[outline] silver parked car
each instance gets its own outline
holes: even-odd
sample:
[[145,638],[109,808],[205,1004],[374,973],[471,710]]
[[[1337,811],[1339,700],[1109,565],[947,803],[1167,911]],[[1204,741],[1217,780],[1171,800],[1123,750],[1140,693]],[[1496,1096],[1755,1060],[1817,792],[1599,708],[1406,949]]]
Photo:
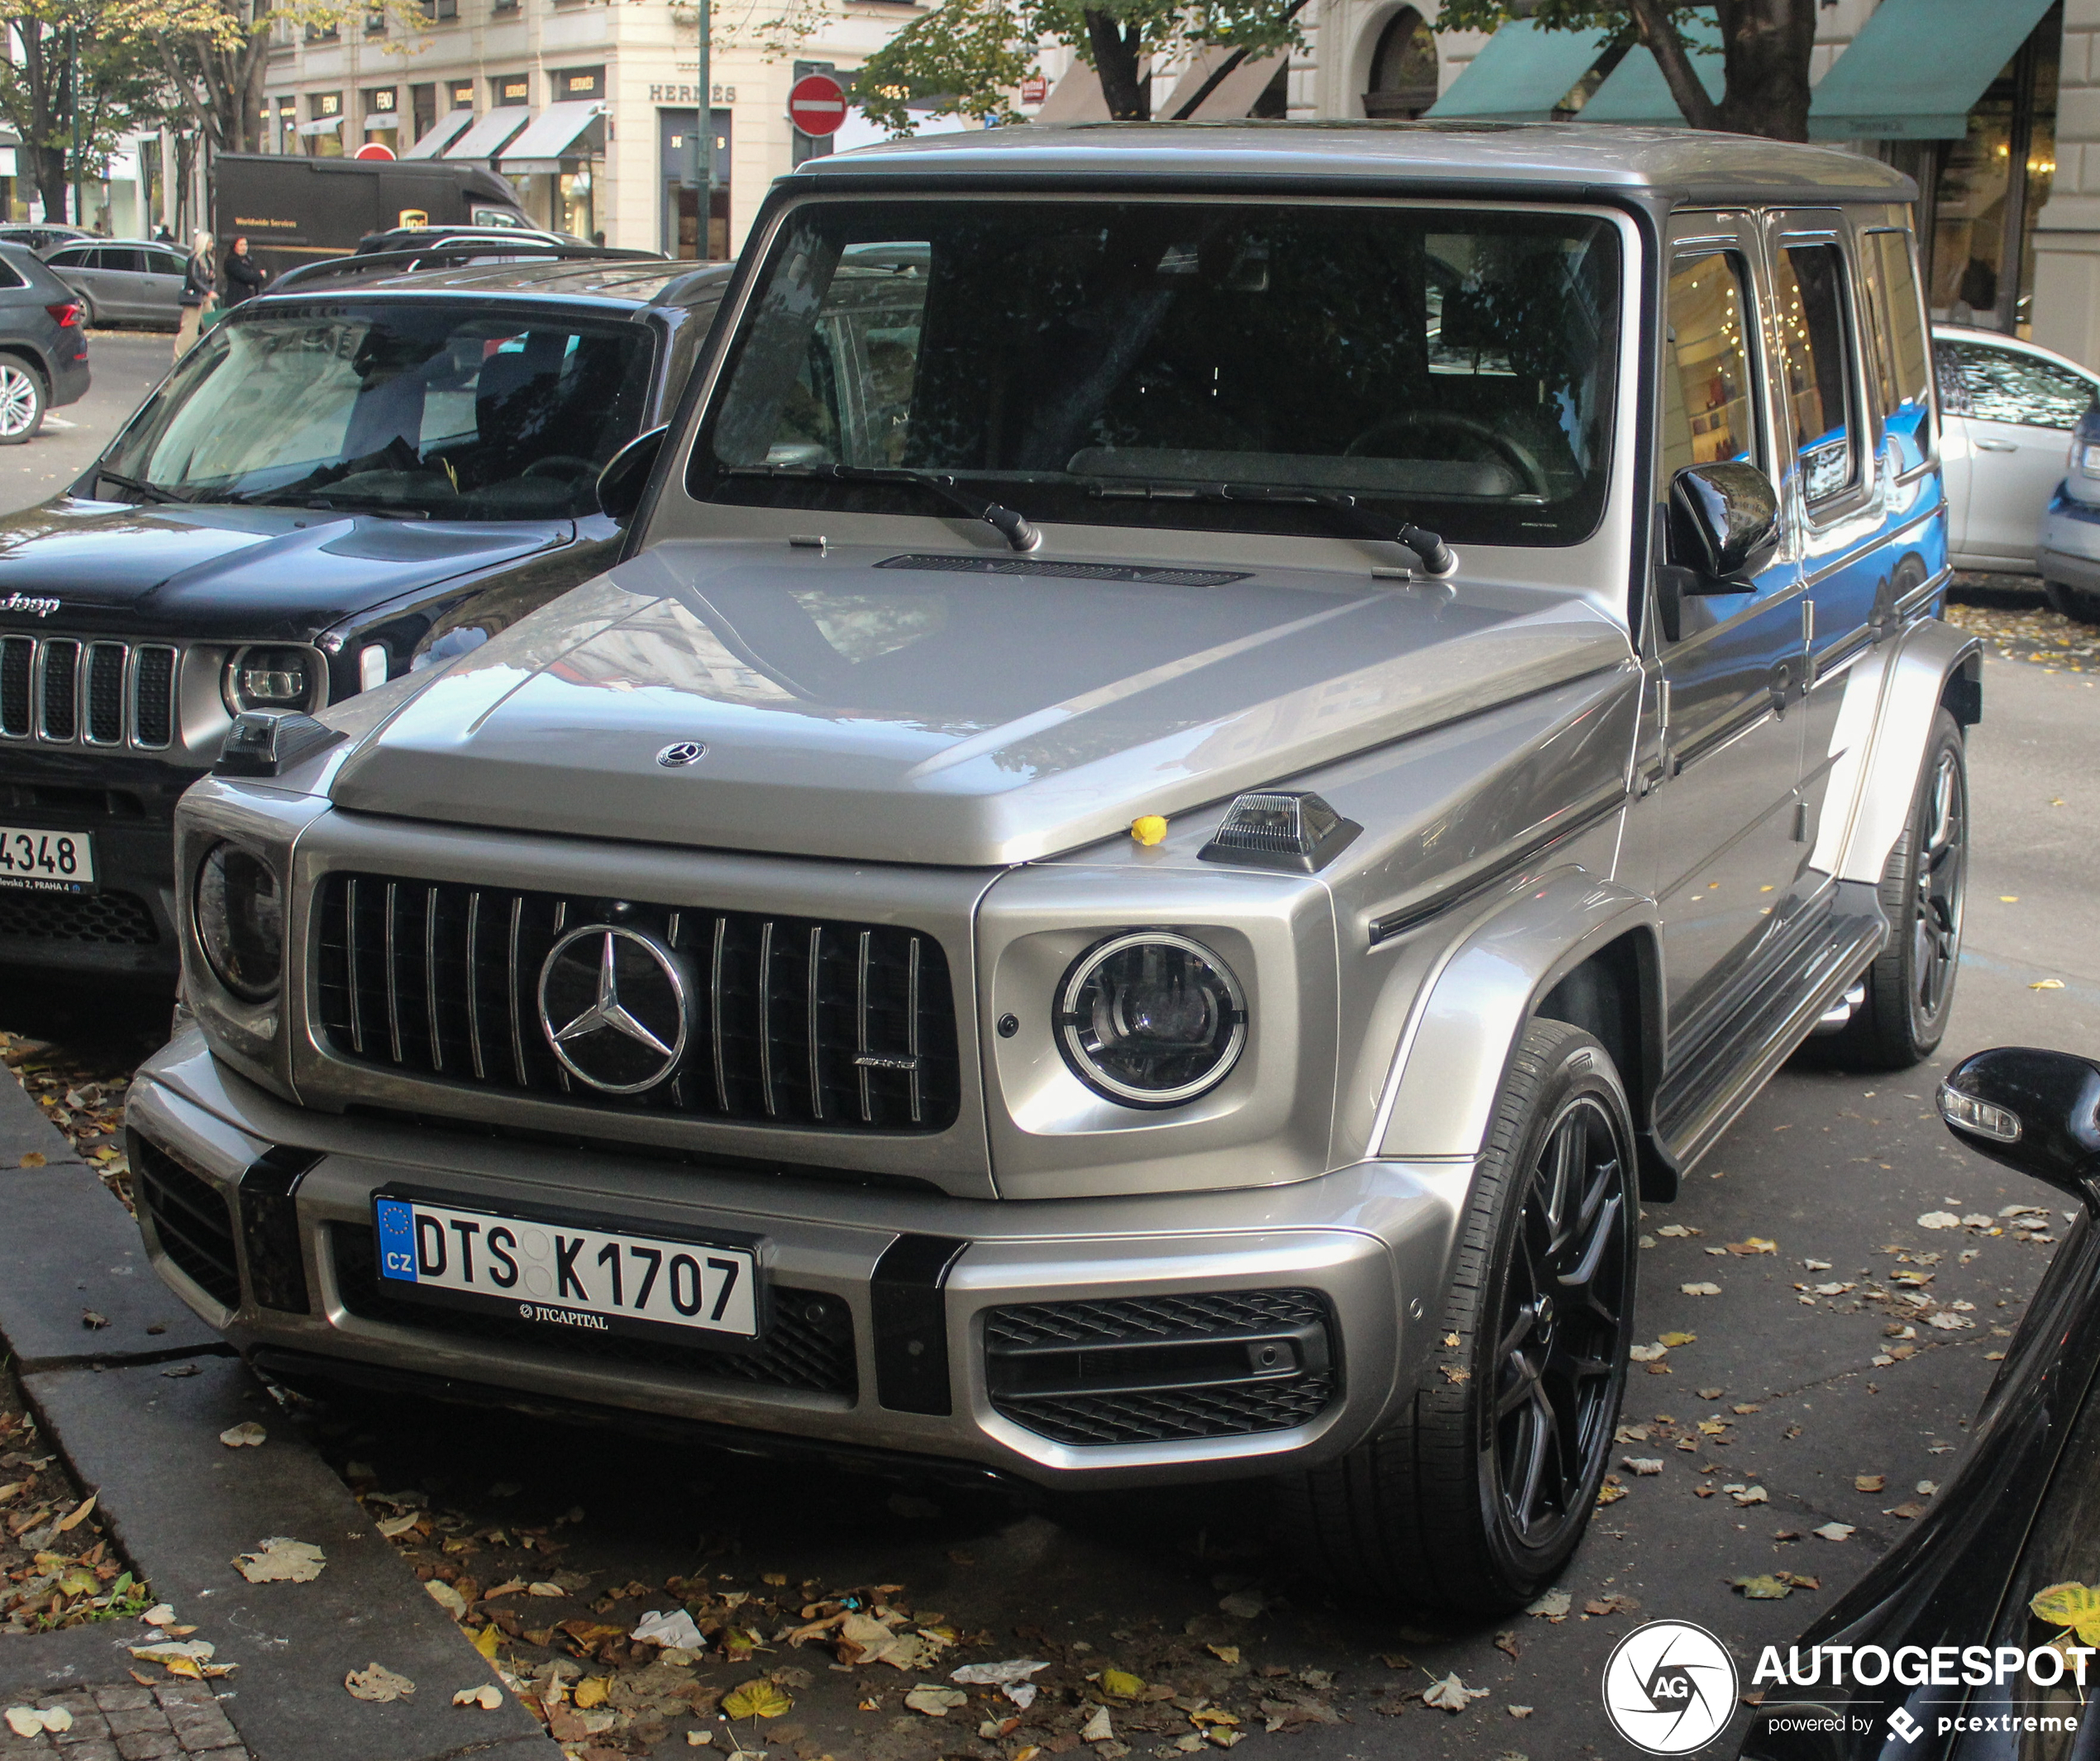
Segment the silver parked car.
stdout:
[[1950,560],[1956,569],[2027,574],[2037,570],[2037,531],[2051,497],[2064,476],[2069,437],[2100,392],[2100,377],[2052,350],[1996,332],[1940,325],[1933,332],[1943,426],[1942,459],[1950,512]]
[[117,240],[68,243],[45,253],[45,261],[82,297],[88,324],[139,323],[173,327],[179,322],[180,298],[186,276],[187,260],[177,247],[150,241]]
[[570,1414],[678,1419],[747,1447],[939,1458],[1066,1487],[1273,1476],[1305,1557],[1353,1588],[1455,1609],[1508,1610],[1552,1582],[1579,1542],[1606,1468],[1629,1355],[1639,1203],[1662,1204],[1798,1044],[1878,1069],[1922,1057],[1945,1029],[1963,920],[1966,728],[1981,712],[1978,647],[1935,617],[1948,571],[1930,359],[1902,176],[1840,152],[1657,131],[1320,128],[999,130],[812,160],[768,198],[680,415],[608,465],[599,498],[629,528],[623,561],[472,651],[322,714],[244,716],[178,818],[186,998],[196,1022],[143,1071],[130,1105],[141,1225],[161,1275],[261,1368]]

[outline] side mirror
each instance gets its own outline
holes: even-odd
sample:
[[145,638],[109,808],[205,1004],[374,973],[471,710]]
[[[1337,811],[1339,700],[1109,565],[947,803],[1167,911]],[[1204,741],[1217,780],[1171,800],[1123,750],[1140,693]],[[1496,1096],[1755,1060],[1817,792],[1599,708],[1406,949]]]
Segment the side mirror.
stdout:
[[632,518],[669,432],[667,426],[660,426],[636,437],[618,451],[600,471],[595,486],[601,510],[623,527]]
[[1781,542],[1778,496],[1769,479],[1759,468],[1742,463],[1724,462],[1686,467],[1671,482],[1670,513],[1672,560],[1689,566],[1692,579],[1682,584],[1683,591],[1705,594],[1744,593],[1754,589],[1753,577],[1770,562]]
[[1974,1054],[1955,1067],[1941,1084],[1937,1098],[1942,1117],[1959,1142],[1997,1162],[2066,1192],[2094,1211],[2100,1212],[2100,1064],[2073,1054],[2026,1048],[1999,1048]]

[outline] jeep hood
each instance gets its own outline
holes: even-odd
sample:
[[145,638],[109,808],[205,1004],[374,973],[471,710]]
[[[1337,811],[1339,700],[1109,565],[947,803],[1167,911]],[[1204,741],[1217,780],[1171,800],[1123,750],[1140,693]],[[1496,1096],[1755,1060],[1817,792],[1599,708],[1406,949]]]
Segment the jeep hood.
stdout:
[[[698,542],[660,545],[539,611],[415,689],[384,719],[352,710],[345,723],[370,728],[331,772],[336,804],[393,815],[589,837],[861,860],[990,866],[1057,853],[1120,832],[1138,814],[1183,811],[1625,660],[1627,635],[1580,599],[1513,588],[1398,585],[1342,571],[1191,570],[967,555],[900,557],[886,550]],[[690,764],[658,761],[678,742],[705,747]]]
[[142,506],[63,498],[0,520],[0,620],[12,627],[41,619],[27,602],[59,602],[40,613],[43,625],[74,635],[159,635],[202,639],[302,641],[357,611],[462,572],[502,564],[568,539],[575,530],[570,521],[474,524],[413,522],[313,509],[213,506]]

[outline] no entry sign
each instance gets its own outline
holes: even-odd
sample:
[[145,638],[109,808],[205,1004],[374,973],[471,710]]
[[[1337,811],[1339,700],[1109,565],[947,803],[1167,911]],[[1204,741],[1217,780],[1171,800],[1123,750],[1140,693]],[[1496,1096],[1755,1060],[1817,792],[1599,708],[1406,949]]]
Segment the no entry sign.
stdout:
[[804,76],[791,87],[787,106],[789,117],[805,136],[827,136],[835,132],[845,121],[847,107],[844,89],[836,79],[820,73]]

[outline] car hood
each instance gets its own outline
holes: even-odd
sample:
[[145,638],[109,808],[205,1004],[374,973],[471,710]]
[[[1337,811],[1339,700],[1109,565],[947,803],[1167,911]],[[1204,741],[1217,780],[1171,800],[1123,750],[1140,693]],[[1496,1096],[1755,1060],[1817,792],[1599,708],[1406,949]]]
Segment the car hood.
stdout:
[[[1012,863],[1074,848],[1124,830],[1134,817],[1189,809],[1625,660],[1627,634],[1578,597],[1486,584],[1403,585],[1354,573],[1262,569],[1205,571],[968,556],[900,557],[885,550],[694,542],[661,545],[528,618],[437,675],[346,713],[363,735],[328,773],[337,805],[402,816],[591,837],[842,858],[973,866]],[[704,748],[693,762],[675,763],[680,742]]]
[[565,541],[575,532],[570,521],[473,524],[410,522],[298,508],[141,506],[64,498],[0,520],[0,624],[38,623],[72,634],[158,635],[192,639],[302,640],[356,612],[437,580],[513,560]]

